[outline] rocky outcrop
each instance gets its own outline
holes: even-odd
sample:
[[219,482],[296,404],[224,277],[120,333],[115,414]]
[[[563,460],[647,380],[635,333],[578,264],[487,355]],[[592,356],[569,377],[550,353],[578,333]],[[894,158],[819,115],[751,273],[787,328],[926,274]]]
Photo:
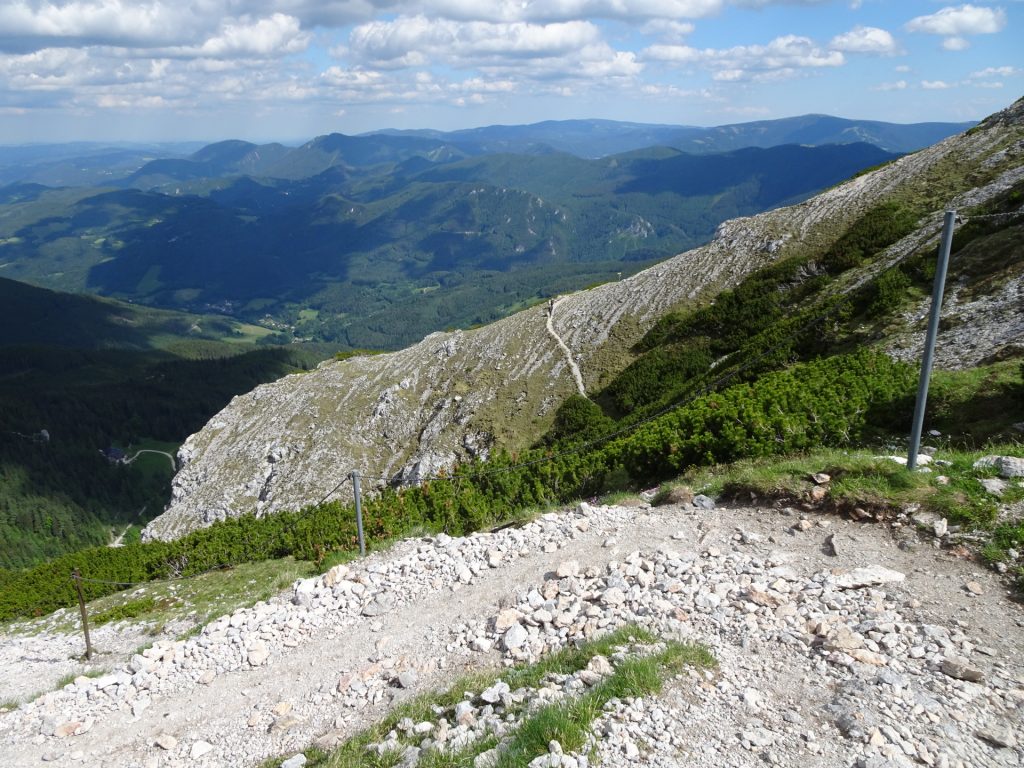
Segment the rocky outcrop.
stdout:
[[[575,359],[587,391],[594,391],[630,361],[629,349],[665,311],[703,300],[761,266],[791,255],[817,253],[834,241],[859,214],[891,195],[930,194],[936,179],[966,178],[955,191],[960,194],[1003,177],[1020,165],[1021,102],[970,131],[861,176],[798,205],[721,224],[712,243],[673,258],[629,278],[561,298],[551,321],[555,334],[546,332],[547,306],[542,304],[478,330],[433,334],[402,352],[326,362],[313,372],[288,377],[238,397],[181,447],[170,507],[144,530],[144,538],[171,539],[222,518],[253,512],[260,515],[317,502],[332,492],[352,469],[360,469],[370,487],[391,483],[414,483],[460,461],[485,456],[496,445],[513,450],[528,446],[550,423],[558,404],[578,389],[567,360]],[[915,242],[926,242],[938,234],[939,215],[924,220]],[[555,336],[562,340],[572,355],[559,348]]]

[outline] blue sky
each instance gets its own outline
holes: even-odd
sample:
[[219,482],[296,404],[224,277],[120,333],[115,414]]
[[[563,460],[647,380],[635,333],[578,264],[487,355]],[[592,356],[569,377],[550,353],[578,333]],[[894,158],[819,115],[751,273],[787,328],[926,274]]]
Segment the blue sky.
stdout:
[[0,144],[79,140],[301,140],[332,131],[355,133],[386,127],[443,129],[586,117],[693,125],[713,125],[817,112],[898,122],[971,120],[982,117],[1018,99],[1024,90],[1024,1],[949,4],[932,0],[788,0],[257,0],[4,0],[0,7]]

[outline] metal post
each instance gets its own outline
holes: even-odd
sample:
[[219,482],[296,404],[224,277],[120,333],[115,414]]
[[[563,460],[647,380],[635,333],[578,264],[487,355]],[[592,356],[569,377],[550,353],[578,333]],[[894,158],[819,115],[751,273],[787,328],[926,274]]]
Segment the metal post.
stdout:
[[351,474],[354,496],[359,547],[361,556],[365,556],[365,544],[361,504],[360,479],[360,475],[358,470],[353,470]]
[[91,660],[92,650],[89,629],[87,612],[81,585],[81,579],[79,571],[76,567],[73,572],[72,576],[76,589],[85,641],[86,649],[85,656],[87,660]]
[[930,378],[933,363],[935,343],[938,331],[942,302],[956,214],[956,210],[947,210],[945,214],[934,283],[932,299],[925,343],[922,359],[918,389],[911,433],[907,467],[911,470],[916,468],[922,432]]

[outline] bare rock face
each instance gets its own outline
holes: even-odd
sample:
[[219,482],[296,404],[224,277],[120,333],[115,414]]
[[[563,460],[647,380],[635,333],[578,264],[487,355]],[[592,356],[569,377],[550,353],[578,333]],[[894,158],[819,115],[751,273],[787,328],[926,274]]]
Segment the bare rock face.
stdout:
[[[239,396],[182,445],[170,505],[142,532],[145,539],[172,539],[221,519],[249,512],[262,515],[315,503],[331,493],[350,498],[350,485],[334,490],[353,468],[362,472],[367,490],[392,484],[413,484],[461,461],[487,457],[495,446],[515,450],[530,445],[549,425],[559,404],[577,389],[566,348],[579,369],[587,391],[594,392],[632,360],[628,351],[665,311],[682,308],[735,284],[752,271],[791,255],[817,253],[833,242],[855,218],[893,193],[910,194],[928,188],[929,178],[948,169],[983,169],[989,188],[962,195],[963,205],[978,203],[1021,173],[1022,102],[1017,103],[972,130],[861,176],[798,205],[723,223],[711,243],[670,259],[627,279],[564,297],[553,307],[537,306],[478,330],[430,334],[420,343],[399,352],[324,362],[314,372],[292,375]],[[941,226],[941,211],[921,221],[921,229],[891,248],[892,258],[935,238]]]

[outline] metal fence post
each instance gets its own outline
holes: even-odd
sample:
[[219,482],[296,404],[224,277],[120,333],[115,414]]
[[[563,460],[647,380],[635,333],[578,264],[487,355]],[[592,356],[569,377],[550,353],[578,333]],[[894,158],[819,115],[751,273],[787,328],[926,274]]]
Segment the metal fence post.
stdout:
[[358,470],[353,470],[351,475],[353,486],[359,547],[361,556],[365,556],[365,543],[363,525],[361,502],[360,479],[360,474]]
[[956,214],[956,210],[946,210],[937,264],[925,344],[922,359],[921,368],[910,441],[907,467],[911,470],[916,468],[922,432],[930,378],[946,277]]
[[79,605],[86,648],[85,656],[87,660],[91,660],[92,650],[89,629],[87,612],[81,585],[81,578],[78,568],[75,568],[72,575],[76,590]]

